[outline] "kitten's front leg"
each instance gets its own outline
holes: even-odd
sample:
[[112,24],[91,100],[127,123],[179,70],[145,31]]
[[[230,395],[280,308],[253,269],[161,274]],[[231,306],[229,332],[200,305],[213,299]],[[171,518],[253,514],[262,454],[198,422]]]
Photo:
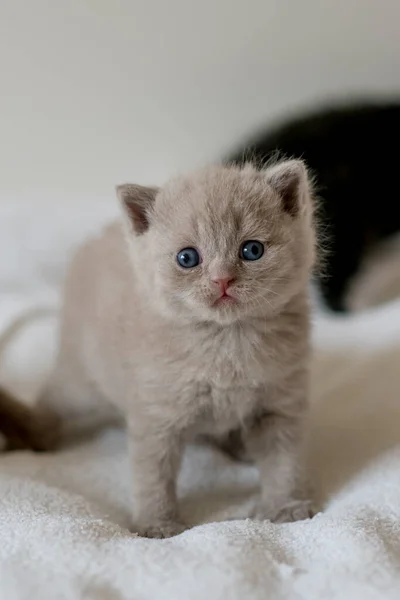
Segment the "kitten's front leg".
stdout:
[[129,436],[129,446],[133,477],[133,522],[132,531],[144,537],[159,538],[171,537],[184,531],[187,527],[179,518],[176,494],[176,480],[180,464],[182,445],[178,434],[167,430],[167,426],[163,427],[151,426],[148,432],[137,424],[129,424],[128,428]]
[[255,422],[247,435],[247,445],[249,452],[254,458],[260,473],[261,489],[260,498],[252,516],[262,520],[266,519],[276,522],[287,522],[301,520],[312,517],[314,513],[312,503],[307,493],[303,479],[302,466],[302,446],[304,427],[301,417],[267,413]]

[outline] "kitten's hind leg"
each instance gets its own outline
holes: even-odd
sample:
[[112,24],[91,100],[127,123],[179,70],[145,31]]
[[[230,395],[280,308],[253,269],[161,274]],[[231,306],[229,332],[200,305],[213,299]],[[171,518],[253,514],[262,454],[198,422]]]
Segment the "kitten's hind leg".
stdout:
[[87,382],[81,381],[76,377],[66,378],[64,373],[57,370],[43,390],[37,401],[37,407],[39,411],[46,411],[53,414],[60,424],[60,442],[75,438],[85,437],[92,434],[98,429],[108,426],[120,426],[123,422],[123,418],[111,404],[104,400],[100,392]]
[[242,432],[240,429],[230,430],[227,434],[225,434],[218,436],[206,435],[202,437],[206,442],[216,447],[231,458],[233,460],[250,464],[254,462],[247,451],[243,439]]

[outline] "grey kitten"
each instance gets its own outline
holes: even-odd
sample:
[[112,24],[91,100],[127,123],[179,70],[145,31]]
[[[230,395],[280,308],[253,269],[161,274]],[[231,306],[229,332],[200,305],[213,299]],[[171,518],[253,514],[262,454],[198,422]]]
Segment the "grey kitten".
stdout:
[[54,372],[40,403],[53,408],[66,425],[72,426],[109,420],[115,407],[127,422],[133,479],[132,498],[133,530],[147,537],[168,537],[182,532],[186,527],[179,515],[176,494],[176,480],[184,444],[205,434],[229,449],[229,440],[236,439],[259,468],[262,489],[254,518],[287,521],[310,517],[310,503],[296,494],[302,477],[301,452],[308,401],[309,359],[309,315],[307,287],[315,256],[312,195],[306,169],[302,161],[286,161],[258,170],[249,164],[242,167],[211,166],[193,175],[177,178],[161,189],[126,184],[117,188],[124,218],[81,247],[72,262],[66,283],[59,354]]

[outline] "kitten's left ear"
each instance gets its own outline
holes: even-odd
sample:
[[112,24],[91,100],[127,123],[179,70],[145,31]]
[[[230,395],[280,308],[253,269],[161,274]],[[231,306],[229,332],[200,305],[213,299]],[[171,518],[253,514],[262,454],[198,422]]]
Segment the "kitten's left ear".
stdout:
[[269,183],[281,197],[284,210],[292,216],[296,216],[305,209],[311,203],[310,183],[306,167],[303,161],[299,160],[288,160],[279,163],[267,169],[266,174]]
[[136,234],[141,235],[149,228],[149,220],[158,188],[152,188],[134,184],[123,184],[116,187],[117,194],[122,206],[125,215],[128,219],[130,225]]

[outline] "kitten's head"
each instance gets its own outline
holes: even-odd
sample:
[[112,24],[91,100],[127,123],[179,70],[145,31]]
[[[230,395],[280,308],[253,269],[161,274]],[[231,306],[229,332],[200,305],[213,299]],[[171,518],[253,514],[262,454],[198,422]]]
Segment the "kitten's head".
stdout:
[[271,165],[260,171],[250,164],[243,167],[217,166],[207,168],[196,174],[175,179],[160,190],[127,184],[117,188],[126,221],[131,254],[136,274],[150,303],[175,320],[212,321],[225,324],[251,317],[267,317],[277,313],[293,296],[306,287],[314,259],[315,237],[312,216],[312,200],[306,168],[301,161],[291,160]]

